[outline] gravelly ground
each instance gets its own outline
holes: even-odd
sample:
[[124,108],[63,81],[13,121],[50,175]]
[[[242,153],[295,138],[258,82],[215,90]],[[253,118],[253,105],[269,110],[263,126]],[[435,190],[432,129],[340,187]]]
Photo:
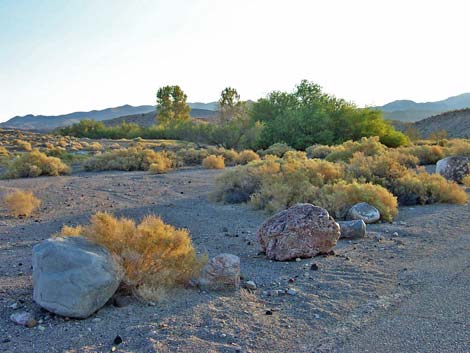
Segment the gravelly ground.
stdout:
[[[339,241],[335,256],[319,257],[299,262],[272,262],[259,255],[255,239],[255,231],[267,216],[242,205],[224,205],[211,203],[207,197],[213,186],[213,178],[221,172],[193,168],[160,175],[137,172],[78,173],[71,176],[0,181],[0,195],[12,188],[32,189],[43,202],[40,211],[33,217],[19,220],[0,216],[0,352],[107,352],[111,350],[115,336],[120,335],[124,342],[116,347],[118,352],[318,352],[335,351],[341,347],[348,351],[348,340],[376,319],[395,309],[399,303],[416,294],[421,262],[446,246],[460,235],[470,233],[470,215],[468,206],[436,205],[401,209],[396,224],[381,224],[370,226],[367,238],[356,242]],[[60,229],[63,224],[85,223],[93,212],[104,210],[138,219],[148,214],[157,214],[171,224],[189,229],[197,249],[212,256],[226,251],[240,256],[243,277],[247,280],[254,280],[260,288],[254,292],[241,291],[232,295],[200,292],[194,289],[182,289],[168,296],[165,301],[152,307],[135,301],[122,309],[108,305],[86,320],[67,320],[49,315],[32,302],[31,263],[31,247]],[[32,329],[16,326],[8,317],[18,310],[32,311],[43,323]],[[294,296],[264,297],[262,290],[294,288],[299,292]],[[318,264],[319,271],[309,270],[312,263]],[[273,315],[265,315],[268,309],[273,311]],[[16,302],[18,309],[9,307]]]

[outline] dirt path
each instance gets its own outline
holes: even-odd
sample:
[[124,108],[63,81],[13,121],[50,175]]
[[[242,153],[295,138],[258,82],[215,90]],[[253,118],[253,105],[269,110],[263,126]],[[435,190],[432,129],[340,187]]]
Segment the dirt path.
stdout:
[[[344,339],[415,293],[414,277],[420,260],[435,253],[463,234],[470,234],[470,214],[468,206],[440,205],[402,209],[396,224],[380,224],[369,227],[368,238],[356,242],[340,241],[335,256],[319,257],[298,262],[272,262],[259,255],[254,232],[267,216],[244,205],[223,205],[210,202],[207,195],[213,189],[213,178],[221,172],[194,168],[161,175],[152,175],[142,172],[127,172],[79,173],[72,176],[0,181],[0,194],[12,188],[32,189],[43,202],[40,212],[32,218],[20,220],[0,216],[0,352],[109,352],[116,334],[124,339],[117,352],[317,352],[333,351],[344,343]],[[31,263],[31,247],[60,229],[62,225],[84,223],[95,211],[107,211],[139,220],[147,214],[157,214],[171,224],[189,229],[197,249],[212,256],[222,252],[228,252],[240,256],[242,274],[245,280],[254,280],[259,288],[253,293],[242,290],[232,295],[208,293],[193,289],[182,289],[170,294],[165,301],[151,307],[136,301],[123,309],[108,305],[87,320],[68,320],[48,314],[32,302]],[[8,319],[11,314],[20,310],[32,311],[41,322],[36,328],[30,329],[17,326]],[[295,288],[298,295],[264,296],[264,290]],[[312,263],[318,264],[319,271],[310,270]],[[274,315],[265,315],[270,309]]]
[[438,352],[470,352],[470,306],[468,302],[470,297],[469,291],[470,287],[470,235],[466,234],[448,243],[433,256],[419,262],[414,276],[415,284],[412,295],[401,303],[393,310],[386,312],[347,340],[334,351],[341,352]]

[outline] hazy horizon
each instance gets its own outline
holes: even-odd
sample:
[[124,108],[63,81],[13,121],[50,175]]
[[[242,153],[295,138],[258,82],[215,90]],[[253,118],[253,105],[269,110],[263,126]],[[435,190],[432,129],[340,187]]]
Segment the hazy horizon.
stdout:
[[343,0],[316,3],[309,1],[240,1],[234,4],[205,0],[164,2],[160,1],[129,2],[124,0],[82,1],[19,1],[5,0],[0,3],[0,91],[0,121],[27,114],[42,115],[59,115],[79,111],[99,110],[124,105],[154,105],[157,87],[169,84],[179,84],[187,94],[189,102],[209,102],[217,100],[220,91],[228,85],[237,88],[243,99],[255,100],[274,90],[290,91],[304,78],[322,85],[325,91],[360,105],[382,105],[397,99],[409,99],[418,102],[436,101],[470,91],[470,72],[466,69],[470,51],[464,44],[470,27],[465,15],[470,7],[465,1],[430,1],[398,1],[384,4],[369,0],[360,0],[353,3]]

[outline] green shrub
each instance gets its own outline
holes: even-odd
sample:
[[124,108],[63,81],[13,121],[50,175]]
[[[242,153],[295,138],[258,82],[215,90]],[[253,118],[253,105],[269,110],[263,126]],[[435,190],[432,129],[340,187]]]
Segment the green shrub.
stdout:
[[261,156],[272,155],[279,157],[283,157],[284,154],[289,151],[293,151],[295,150],[287,145],[288,144],[282,143],[275,143],[268,148],[264,150],[260,150],[256,152]]

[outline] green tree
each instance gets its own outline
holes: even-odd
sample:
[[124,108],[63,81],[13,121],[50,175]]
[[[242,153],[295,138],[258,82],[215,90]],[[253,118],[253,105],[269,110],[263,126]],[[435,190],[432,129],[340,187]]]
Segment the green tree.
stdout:
[[179,86],[175,85],[176,86],[165,86],[158,89],[157,94],[157,120],[159,124],[167,124],[175,122],[181,122],[190,120],[190,108],[187,102],[187,96]]
[[303,149],[314,144],[332,144],[341,143],[347,140],[356,140],[362,137],[373,136],[379,136],[384,143],[394,147],[405,143],[409,140],[402,133],[395,131],[393,127],[384,120],[380,111],[359,108],[353,104],[346,101],[324,93],[319,85],[303,80],[292,93],[275,91],[269,94],[267,98],[262,98],[255,103],[251,110],[252,120],[262,122],[264,126],[259,141],[259,147],[265,148],[275,143],[285,143],[297,149]]
[[227,87],[221,92],[221,96],[218,102],[219,106],[219,121],[222,125],[235,119],[238,119],[244,116],[246,112],[245,106],[245,102],[240,100],[240,96],[235,88]]

